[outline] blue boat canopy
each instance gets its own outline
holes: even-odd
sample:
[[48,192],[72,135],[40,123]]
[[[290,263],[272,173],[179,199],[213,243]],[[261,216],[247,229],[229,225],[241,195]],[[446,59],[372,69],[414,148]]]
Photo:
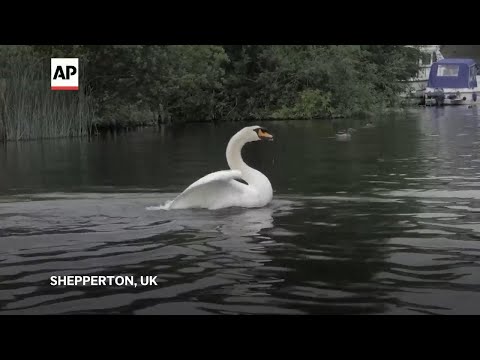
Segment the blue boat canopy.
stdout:
[[476,78],[477,72],[477,67],[476,62],[472,59],[460,59],[451,58],[440,60],[432,64],[428,82],[428,87],[435,88],[473,88],[477,86],[477,82]]

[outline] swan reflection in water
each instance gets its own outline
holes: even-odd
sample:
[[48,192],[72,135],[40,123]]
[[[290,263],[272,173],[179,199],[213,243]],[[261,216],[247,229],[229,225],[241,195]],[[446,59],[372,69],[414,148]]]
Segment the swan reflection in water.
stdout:
[[[270,252],[275,250],[279,244],[270,238],[269,233],[274,227],[274,213],[280,208],[284,208],[283,202],[274,201],[271,206],[253,209],[231,208],[214,211],[196,209],[192,210],[159,211],[182,229],[175,232],[175,246],[179,253],[192,254],[187,258],[177,259],[175,267],[178,275],[183,277],[182,273],[195,274],[217,295],[223,296],[231,301],[238,297],[250,303],[261,302],[268,302],[277,284],[284,282],[284,271],[278,272],[278,266],[273,265],[275,256]],[[164,264],[170,266],[172,260],[168,259]],[[165,247],[172,247],[172,242]],[[160,290],[152,296],[160,294]],[[156,260],[162,262],[161,257]]]
[[268,230],[274,228],[273,208],[269,207],[251,209],[235,208],[224,209],[215,211],[197,210],[185,210],[162,212],[165,219],[175,224],[175,235],[183,234],[188,236],[191,240],[190,245],[197,244],[201,244],[211,246],[226,252],[235,251],[244,251],[248,252],[252,250],[257,252],[265,247],[265,245],[273,242],[268,235]]

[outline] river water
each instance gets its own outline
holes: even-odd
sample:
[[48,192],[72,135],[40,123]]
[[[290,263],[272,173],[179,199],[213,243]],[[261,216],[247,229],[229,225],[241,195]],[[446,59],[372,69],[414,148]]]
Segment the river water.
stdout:
[[[414,108],[405,115],[387,115],[374,119],[374,128],[363,128],[366,120],[258,122],[275,135],[275,141],[248,144],[244,150],[245,161],[268,176],[274,188],[274,199],[268,207],[257,209],[151,211],[146,208],[161,205],[204,174],[226,168],[225,147],[230,137],[245,124],[189,124],[172,128],[100,136],[93,139],[48,140],[1,144],[0,151],[0,314],[480,314],[480,125],[477,107]],[[157,285],[143,286],[54,286],[50,277],[67,275],[142,276],[156,276]],[[356,128],[351,141],[337,141],[334,130],[345,127]]]

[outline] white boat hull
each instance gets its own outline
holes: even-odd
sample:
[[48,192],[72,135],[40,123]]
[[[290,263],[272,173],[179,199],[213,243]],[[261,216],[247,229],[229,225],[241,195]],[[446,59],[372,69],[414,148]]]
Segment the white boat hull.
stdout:
[[426,88],[424,95],[425,97],[425,105],[429,106],[436,105],[472,105],[476,104],[480,102],[480,86],[472,89],[464,88],[447,88],[443,89],[443,96],[441,101],[437,101],[437,97],[433,96],[438,90],[431,88]]

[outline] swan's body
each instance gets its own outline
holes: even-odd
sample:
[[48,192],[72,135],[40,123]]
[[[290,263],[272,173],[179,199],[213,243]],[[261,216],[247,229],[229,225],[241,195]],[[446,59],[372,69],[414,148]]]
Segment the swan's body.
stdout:
[[[248,166],[243,160],[241,155],[241,151],[244,145],[249,142],[261,140],[271,140],[274,138],[265,130],[256,125],[244,128],[238,132],[230,139],[226,151],[226,156],[228,164],[231,170],[224,170],[211,173],[199,179],[188,187],[172,201],[168,203],[163,207],[166,209],[176,209],[197,208],[218,209],[228,207],[262,207],[268,204],[272,200],[273,192],[271,184],[268,178],[260,172]],[[242,180],[248,183],[243,183],[237,180]]]

